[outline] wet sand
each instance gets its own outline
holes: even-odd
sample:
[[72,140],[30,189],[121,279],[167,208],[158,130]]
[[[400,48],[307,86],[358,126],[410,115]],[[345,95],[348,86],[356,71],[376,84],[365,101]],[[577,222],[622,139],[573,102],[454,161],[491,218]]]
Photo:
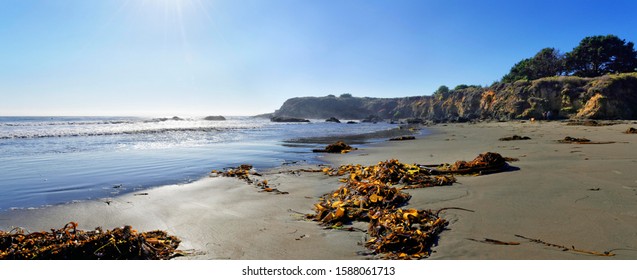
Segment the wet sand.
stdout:
[[[457,176],[458,182],[452,186],[408,190],[413,196],[406,207],[422,209],[438,209],[446,207],[461,207],[474,212],[450,209],[443,212],[442,217],[450,221],[448,229],[442,233],[429,259],[637,259],[637,135],[623,133],[632,123],[595,127],[566,125],[560,122],[491,123],[437,125],[430,128],[432,134],[408,141],[384,142],[346,154],[328,155],[322,157],[333,166],[358,163],[366,165],[393,158],[409,163],[433,164],[473,159],[478,154],[489,151],[520,159],[511,163],[518,170],[481,176]],[[183,259],[366,259],[371,257],[357,254],[366,250],[361,244],[366,238],[365,233],[323,229],[316,223],[303,219],[302,213],[312,213],[314,204],[321,195],[337,188],[340,184],[336,178],[317,173],[291,173],[285,171],[318,166],[285,166],[277,169],[260,171],[272,186],[289,193],[285,195],[259,192],[257,188],[234,178],[209,178],[189,184],[160,187],[105,200],[69,204],[41,209],[0,212],[0,231],[19,226],[31,231],[59,228],[71,221],[78,222],[81,229],[110,228],[129,225],[138,230],[164,230],[183,239],[179,249],[189,252]],[[515,235],[539,239],[551,243],[584,250],[615,253],[614,257],[603,257],[568,251],[531,242]],[[556,141],[567,136],[602,141],[615,141],[611,144],[563,144]],[[517,245],[496,245],[477,242],[486,238],[521,244]],[[515,135],[529,136],[532,140],[512,141],[497,141],[502,137]],[[366,224],[354,224],[364,230]]]

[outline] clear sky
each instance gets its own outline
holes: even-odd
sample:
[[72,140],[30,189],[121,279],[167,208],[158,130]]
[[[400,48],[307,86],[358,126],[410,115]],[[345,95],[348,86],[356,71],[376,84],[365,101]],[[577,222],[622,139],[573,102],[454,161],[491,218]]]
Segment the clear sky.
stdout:
[[429,95],[442,84],[451,87],[461,84],[488,85],[504,76],[513,64],[536,53],[544,47],[554,47],[564,52],[571,51],[585,36],[613,34],[630,42],[637,42],[637,1],[539,0],[530,1],[450,0],[153,0],[0,0],[0,115],[145,115],[149,116],[196,115],[249,115],[272,112],[290,97],[350,93],[355,96],[390,97]]

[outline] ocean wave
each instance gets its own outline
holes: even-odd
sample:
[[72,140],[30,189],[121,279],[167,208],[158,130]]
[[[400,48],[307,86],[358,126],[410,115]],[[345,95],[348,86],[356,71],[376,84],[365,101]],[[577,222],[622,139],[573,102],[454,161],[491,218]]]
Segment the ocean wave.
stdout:
[[213,122],[196,119],[184,119],[177,117],[148,119],[122,118],[32,118],[0,117],[0,139],[28,139],[74,137],[108,136],[119,135],[149,135],[179,133],[204,133],[248,129],[254,129],[270,125],[262,121],[237,119],[221,122]]
[[108,136],[121,135],[150,135],[166,133],[187,132],[202,132],[206,133],[211,132],[227,131],[249,129],[256,129],[260,127],[254,126],[252,127],[198,127],[164,128],[141,129],[129,130],[123,130],[119,131],[115,130],[97,131],[67,131],[61,130],[57,131],[45,132],[23,131],[6,135],[0,135],[0,139],[26,139],[49,138],[74,137]]

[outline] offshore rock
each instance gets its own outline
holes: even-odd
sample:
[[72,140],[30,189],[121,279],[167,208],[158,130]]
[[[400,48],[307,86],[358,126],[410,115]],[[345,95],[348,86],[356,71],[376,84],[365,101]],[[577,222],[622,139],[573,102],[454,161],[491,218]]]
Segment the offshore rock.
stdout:
[[226,120],[226,118],[222,116],[218,115],[220,116],[208,116],[204,118],[204,120],[213,121],[222,121]]
[[324,121],[327,122],[341,123],[340,120],[334,117],[331,117],[327,119]]
[[310,122],[309,120],[301,118],[285,117],[278,117],[276,116],[269,119],[273,122]]

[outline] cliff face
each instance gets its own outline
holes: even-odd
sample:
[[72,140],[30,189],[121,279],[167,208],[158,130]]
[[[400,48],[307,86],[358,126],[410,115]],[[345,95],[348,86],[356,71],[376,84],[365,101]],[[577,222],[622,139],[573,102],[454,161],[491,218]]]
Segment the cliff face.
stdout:
[[319,119],[333,117],[348,119],[361,119],[372,115],[387,119],[398,118],[419,118],[438,121],[462,121],[478,119],[494,119],[503,120],[535,118],[541,118],[544,112],[550,112],[554,118],[625,119],[637,119],[637,73],[629,73],[590,78],[568,77],[556,77],[544,78],[532,81],[518,81],[514,83],[496,84],[487,88],[470,87],[431,96],[396,98],[321,97],[304,97],[288,99],[274,114],[280,116]]

